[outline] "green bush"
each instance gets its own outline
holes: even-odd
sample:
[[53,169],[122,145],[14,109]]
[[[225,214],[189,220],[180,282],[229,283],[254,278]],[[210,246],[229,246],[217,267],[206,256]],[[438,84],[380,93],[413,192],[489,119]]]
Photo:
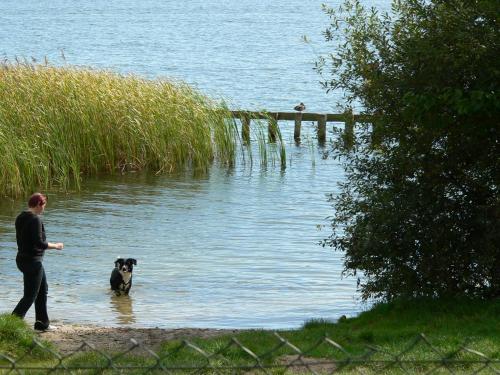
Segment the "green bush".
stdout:
[[498,85],[500,81],[498,10],[498,2],[493,0],[475,1],[406,0],[394,1],[390,15],[366,9],[358,1],[348,0],[339,9],[325,8],[332,21],[325,34],[328,41],[336,44],[336,53],[319,59],[316,66],[325,79],[324,85],[327,90],[342,89],[347,93],[346,109],[359,104],[373,119],[373,124],[359,124],[352,148],[337,146],[331,152],[345,164],[346,178],[339,193],[329,197],[336,211],[332,219],[332,233],[322,244],[345,252],[345,274],[356,275],[361,270],[360,287],[364,298],[378,297],[383,299],[452,296],[491,298],[500,295],[500,158]]

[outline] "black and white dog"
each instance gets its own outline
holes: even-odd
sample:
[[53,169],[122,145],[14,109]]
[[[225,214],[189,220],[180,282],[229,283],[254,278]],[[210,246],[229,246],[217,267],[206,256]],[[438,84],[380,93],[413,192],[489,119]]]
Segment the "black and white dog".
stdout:
[[115,262],[115,267],[111,274],[110,280],[111,288],[117,296],[123,294],[128,295],[132,285],[132,279],[133,265],[136,265],[137,263],[136,259],[130,258],[124,259],[119,257]]

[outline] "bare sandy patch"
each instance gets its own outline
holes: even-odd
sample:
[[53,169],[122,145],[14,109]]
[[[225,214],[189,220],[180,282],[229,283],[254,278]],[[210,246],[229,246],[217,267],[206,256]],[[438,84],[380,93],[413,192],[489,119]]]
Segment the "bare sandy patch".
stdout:
[[[58,325],[58,329],[52,331],[37,333],[39,339],[53,343],[58,353],[62,355],[66,355],[79,350],[83,346],[85,351],[91,347],[106,353],[119,352],[126,351],[134,346],[134,340],[142,347],[148,348],[154,351],[158,349],[161,343],[172,340],[189,340],[195,338],[210,338],[225,335],[237,334],[241,330],[221,329],[202,329],[186,328],[172,329],[150,328],[123,328],[103,327],[84,325],[69,325]],[[141,352],[140,347],[133,352]]]

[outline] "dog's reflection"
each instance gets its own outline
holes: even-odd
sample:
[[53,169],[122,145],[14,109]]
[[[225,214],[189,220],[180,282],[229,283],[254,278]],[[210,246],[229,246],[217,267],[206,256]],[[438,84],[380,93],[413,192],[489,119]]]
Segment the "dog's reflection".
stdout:
[[111,300],[111,306],[113,310],[117,312],[117,316],[118,320],[121,324],[128,324],[135,323],[136,320],[133,311],[133,301],[131,295],[124,295],[118,296],[112,293],[110,298]]

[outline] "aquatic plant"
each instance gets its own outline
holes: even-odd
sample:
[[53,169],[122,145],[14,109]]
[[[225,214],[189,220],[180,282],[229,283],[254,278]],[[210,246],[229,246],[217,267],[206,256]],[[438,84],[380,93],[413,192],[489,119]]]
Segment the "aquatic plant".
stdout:
[[196,170],[205,169],[215,160],[229,165],[234,162],[238,136],[235,124],[224,104],[216,103],[184,83],[160,79],[150,80],[132,75],[121,75],[113,72],[70,66],[57,67],[49,65],[4,62],[0,67],[0,177],[0,195],[18,196],[29,191],[54,187],[62,189],[79,188],[83,177],[103,173],[117,173],[133,170],[143,170],[162,173],[188,168]]
[[254,121],[254,128],[256,135],[255,140],[257,141],[261,166],[266,167],[269,165],[275,166],[279,162],[281,169],[286,169],[286,148],[278,122],[270,117],[263,119],[258,119]]

